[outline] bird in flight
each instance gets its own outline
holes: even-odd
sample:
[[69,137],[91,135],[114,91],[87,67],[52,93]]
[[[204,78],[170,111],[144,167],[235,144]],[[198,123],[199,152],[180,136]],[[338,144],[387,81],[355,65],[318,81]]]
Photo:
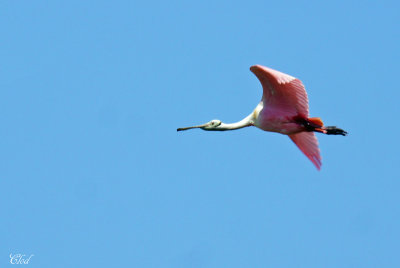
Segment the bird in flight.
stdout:
[[304,86],[300,80],[294,77],[261,65],[254,65],[249,68],[258,78],[263,88],[263,94],[261,100],[252,113],[240,121],[235,123],[228,124],[224,123],[219,120],[213,120],[204,124],[190,127],[178,128],[177,131],[181,131],[191,129],[198,128],[209,131],[220,131],[233,130],[251,126],[255,126],[265,131],[275,132],[287,135],[310,160],[316,167],[319,171],[322,164],[318,142],[314,132],[317,132],[329,135],[341,135],[346,136],[347,132],[335,126],[324,126],[322,120],[317,117],[309,118],[308,97]]

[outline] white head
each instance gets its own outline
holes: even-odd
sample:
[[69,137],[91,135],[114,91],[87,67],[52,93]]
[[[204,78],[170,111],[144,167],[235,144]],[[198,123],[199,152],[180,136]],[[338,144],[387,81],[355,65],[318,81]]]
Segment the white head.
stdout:
[[201,125],[188,127],[180,128],[177,129],[177,131],[181,131],[196,128],[200,128],[204,130],[218,130],[218,127],[223,123],[219,120],[215,119],[207,123]]

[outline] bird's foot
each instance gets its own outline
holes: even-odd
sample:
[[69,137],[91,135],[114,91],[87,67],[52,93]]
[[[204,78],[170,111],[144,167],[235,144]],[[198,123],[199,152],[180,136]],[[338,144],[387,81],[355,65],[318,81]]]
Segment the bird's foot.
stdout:
[[335,126],[329,126],[321,128],[323,129],[325,134],[330,135],[341,135],[346,136],[348,133],[342,129],[338,128]]

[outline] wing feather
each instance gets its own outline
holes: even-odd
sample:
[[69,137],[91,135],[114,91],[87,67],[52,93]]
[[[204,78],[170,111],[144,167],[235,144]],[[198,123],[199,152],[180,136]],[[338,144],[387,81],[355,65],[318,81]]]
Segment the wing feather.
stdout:
[[289,135],[291,139],[298,147],[312,162],[316,167],[319,171],[322,164],[322,159],[320,155],[320,152],[317,139],[313,132],[302,132],[298,133]]
[[264,104],[269,106],[275,110],[281,111],[287,115],[297,115],[299,114],[307,118],[309,114],[308,101],[308,97],[304,86],[300,80],[287,74],[259,65],[255,65],[249,68],[257,77],[261,83],[263,88],[263,98]]

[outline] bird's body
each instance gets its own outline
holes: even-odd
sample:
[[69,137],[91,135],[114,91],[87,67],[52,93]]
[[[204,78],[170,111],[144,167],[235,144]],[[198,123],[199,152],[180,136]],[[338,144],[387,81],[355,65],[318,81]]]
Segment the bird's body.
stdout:
[[314,164],[319,170],[321,166],[321,158],[317,140],[314,132],[318,132],[326,134],[345,135],[348,133],[341,129],[334,127],[324,127],[321,119],[317,118],[309,118],[308,99],[304,86],[300,80],[291,76],[263,66],[255,65],[250,68],[260,81],[263,88],[263,95],[261,100],[252,113],[241,121],[231,124],[225,124],[218,120],[213,120],[203,125],[185,128],[179,128],[178,131],[194,128],[201,128],[204,130],[213,130],[217,131],[232,130],[250,126],[255,126],[263,130],[288,135],[299,148]]
[[264,102],[260,102],[257,106],[253,113],[254,115],[254,121],[253,125],[265,131],[275,132],[288,135],[303,131],[303,127],[295,122],[294,121],[293,117],[280,114],[280,111],[267,106],[264,107]]

